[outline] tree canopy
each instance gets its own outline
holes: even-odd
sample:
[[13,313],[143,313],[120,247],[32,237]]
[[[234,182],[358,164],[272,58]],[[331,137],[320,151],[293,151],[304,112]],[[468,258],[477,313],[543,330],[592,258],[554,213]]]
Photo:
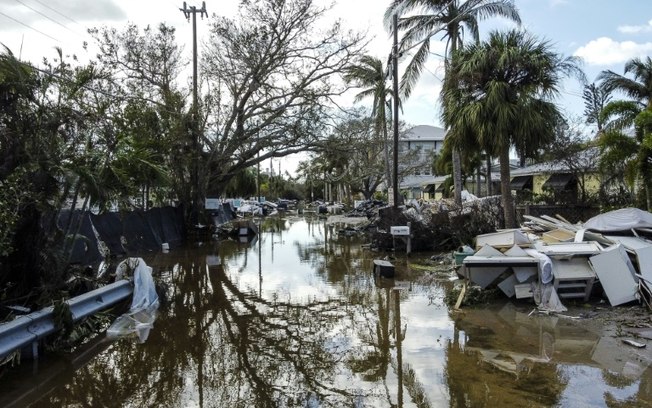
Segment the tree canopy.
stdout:
[[526,153],[533,151],[555,139],[554,129],[560,114],[552,99],[558,94],[562,78],[571,74],[582,74],[574,57],[564,58],[554,52],[549,44],[519,30],[513,30],[508,32],[492,32],[487,40],[477,44],[472,44],[460,49],[454,61],[457,87],[445,85],[442,98],[445,102],[444,113],[449,119],[453,128],[452,137],[474,137],[481,146],[491,147],[490,153],[500,159],[502,197],[507,227],[515,226],[513,203],[510,189],[509,150],[513,147],[526,149]]

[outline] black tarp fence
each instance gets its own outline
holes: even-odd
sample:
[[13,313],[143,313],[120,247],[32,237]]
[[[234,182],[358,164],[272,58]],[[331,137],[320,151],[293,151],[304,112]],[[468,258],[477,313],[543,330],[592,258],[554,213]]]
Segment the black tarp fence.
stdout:
[[61,212],[57,221],[57,226],[60,230],[65,232],[70,225],[71,229],[68,234],[73,240],[71,251],[71,263],[91,264],[97,262],[102,259],[98,244],[88,212],[66,210]]
[[209,214],[213,220],[214,226],[217,227],[233,220],[237,217],[235,211],[229,202],[224,202],[216,209],[211,210]]
[[62,212],[58,221],[59,229],[64,230],[72,213],[73,225],[77,225],[77,220],[81,218],[82,222],[72,250],[71,263],[91,264],[101,261],[103,251],[108,257],[115,256],[124,256],[134,254],[161,250],[162,244],[167,243],[170,249],[180,246],[183,242],[185,237],[183,211],[181,207],[163,207],[151,209],[147,211],[138,210],[118,213],[114,212],[96,215],[86,211]]

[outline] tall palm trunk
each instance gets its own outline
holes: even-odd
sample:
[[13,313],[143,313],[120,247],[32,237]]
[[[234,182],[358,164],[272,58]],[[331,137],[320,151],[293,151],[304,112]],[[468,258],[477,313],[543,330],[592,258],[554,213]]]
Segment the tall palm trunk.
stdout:
[[[454,183],[454,200],[457,205],[461,205],[462,201],[461,195],[462,189],[461,159],[461,154],[459,148],[453,145],[452,154],[453,181]],[[454,58],[457,48],[458,36],[454,32],[451,36],[451,45],[449,65],[446,70],[446,75],[450,75],[452,87],[457,87],[457,76],[452,67],[452,58]]]
[[501,190],[501,199],[504,211],[504,216],[505,228],[513,228],[516,226],[514,206],[513,198],[511,192],[510,186],[509,147],[504,147],[501,151],[499,156],[500,166]]
[[652,207],[652,180],[650,177],[649,171],[648,173],[644,179],[644,185],[646,201],[646,209],[647,211],[651,211]]
[[476,173],[475,193],[477,197],[481,197],[482,196],[481,191],[481,166],[478,166]]
[[461,162],[461,156],[460,152],[458,148],[454,147],[452,153],[453,174],[454,188],[454,198],[456,204],[461,205],[462,201],[461,195],[462,187]]
[[486,170],[487,168],[486,177],[486,194],[487,196],[491,196],[493,192],[492,191],[492,182],[491,161],[491,157],[487,152],[486,163]]

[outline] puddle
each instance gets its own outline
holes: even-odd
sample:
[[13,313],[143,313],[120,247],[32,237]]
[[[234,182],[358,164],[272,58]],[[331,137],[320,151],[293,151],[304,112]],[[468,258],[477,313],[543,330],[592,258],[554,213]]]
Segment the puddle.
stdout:
[[155,324],[145,344],[132,339],[108,340],[96,339],[74,356],[48,357],[34,364],[29,362],[5,374],[0,384],[0,406],[19,406],[315,407],[568,406],[650,406],[652,401],[652,376],[646,349],[635,349],[567,318],[529,315],[532,305],[502,303],[452,314],[442,300],[451,284],[446,265],[433,265],[425,255],[395,254],[396,279],[375,279],[371,272],[373,260],[385,256],[362,248],[360,238],[338,233],[338,227],[317,218],[269,218],[260,226],[261,234],[253,240],[212,242],[144,257],[167,289]]

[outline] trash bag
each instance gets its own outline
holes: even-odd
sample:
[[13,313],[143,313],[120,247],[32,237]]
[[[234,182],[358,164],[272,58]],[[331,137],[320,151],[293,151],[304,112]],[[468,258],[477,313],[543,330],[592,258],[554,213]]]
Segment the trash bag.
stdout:
[[130,258],[120,263],[116,269],[116,275],[124,275],[128,270],[133,270],[134,289],[131,307],[129,311],[116,319],[113,323],[107,330],[107,337],[112,338],[129,336],[135,334],[138,338],[140,343],[145,342],[154,323],[159,305],[159,299],[157,294],[152,276],[152,268],[146,265],[145,261],[141,258]]

